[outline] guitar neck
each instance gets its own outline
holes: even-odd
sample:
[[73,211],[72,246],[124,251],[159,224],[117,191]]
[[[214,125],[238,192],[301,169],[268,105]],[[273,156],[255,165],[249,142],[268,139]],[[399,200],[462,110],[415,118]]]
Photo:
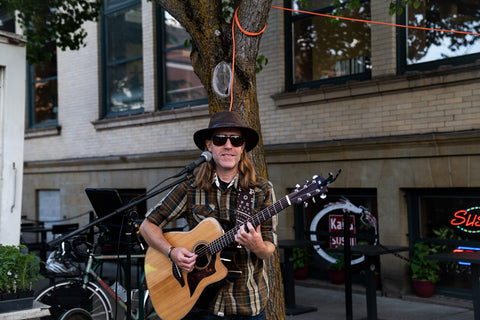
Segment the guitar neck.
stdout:
[[[249,222],[255,227],[256,227],[265,221],[269,219],[291,205],[291,203],[287,195],[281,199],[273,204],[247,219],[246,223]],[[213,254],[220,251],[226,247],[231,243],[235,241],[235,236],[241,226],[236,225],[220,237],[209,243],[208,246],[210,253]]]

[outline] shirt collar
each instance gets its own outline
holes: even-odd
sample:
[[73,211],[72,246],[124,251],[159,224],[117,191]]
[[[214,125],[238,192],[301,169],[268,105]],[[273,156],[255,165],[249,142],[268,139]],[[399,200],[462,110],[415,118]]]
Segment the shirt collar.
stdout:
[[[226,189],[231,188],[229,187],[234,186],[236,188],[238,184],[237,182],[238,180],[238,172],[237,175],[231,180],[229,184],[228,184]],[[214,176],[214,181],[217,188],[221,189],[220,185],[220,181],[215,171]]]

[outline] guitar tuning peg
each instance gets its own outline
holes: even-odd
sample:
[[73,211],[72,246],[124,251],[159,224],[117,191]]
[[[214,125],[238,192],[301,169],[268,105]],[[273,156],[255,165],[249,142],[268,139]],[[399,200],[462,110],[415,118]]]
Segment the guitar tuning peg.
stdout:
[[313,197],[312,200],[312,201],[315,205],[316,202],[315,197]]
[[303,206],[305,207],[303,208],[307,208],[308,207],[308,203],[306,201]]
[[312,178],[313,180],[314,178],[314,180],[318,178],[318,175],[314,175]]
[[326,198],[326,194],[324,193],[322,193],[320,197],[322,198],[320,199],[325,199]]
[[295,187],[298,188],[301,186],[298,184],[296,184]]

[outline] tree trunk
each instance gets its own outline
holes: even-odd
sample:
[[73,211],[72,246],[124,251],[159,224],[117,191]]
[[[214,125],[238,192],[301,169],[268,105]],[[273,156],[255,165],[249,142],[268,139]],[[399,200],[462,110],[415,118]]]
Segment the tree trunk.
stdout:
[[[222,0],[155,0],[159,5],[173,16],[186,30],[192,38],[192,48],[191,57],[193,68],[207,91],[210,113],[231,109],[239,113],[248,125],[256,129],[260,135],[259,145],[250,154],[258,174],[264,177],[268,177],[260,124],[256,84],[256,61],[262,34],[254,36],[244,34],[236,24],[234,29],[235,49],[233,92],[233,102],[230,107],[231,97],[217,94],[212,85],[212,78],[215,67],[223,61],[232,67],[233,46],[232,29],[232,20],[227,22],[223,15]],[[272,0],[235,0],[232,5],[237,11],[238,20],[242,29],[251,33],[259,33],[264,29]],[[266,310],[266,319],[285,319],[285,309],[278,248],[267,264],[270,283],[270,298]]]

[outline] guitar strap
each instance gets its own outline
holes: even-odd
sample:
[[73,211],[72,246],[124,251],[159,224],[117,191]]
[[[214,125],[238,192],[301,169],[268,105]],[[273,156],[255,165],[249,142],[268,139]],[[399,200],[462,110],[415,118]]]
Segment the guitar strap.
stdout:
[[254,190],[250,187],[248,191],[244,191],[240,189],[239,192],[237,202],[237,208],[235,212],[235,226],[239,226],[246,223],[251,216],[251,210],[253,206],[253,200]]

